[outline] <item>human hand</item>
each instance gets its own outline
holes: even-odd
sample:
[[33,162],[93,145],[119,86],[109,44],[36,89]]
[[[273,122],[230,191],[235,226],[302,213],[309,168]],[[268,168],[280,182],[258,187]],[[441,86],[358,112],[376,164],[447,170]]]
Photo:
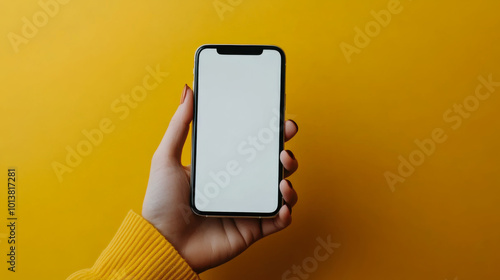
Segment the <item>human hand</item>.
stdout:
[[[181,99],[181,103],[177,109],[159,146],[153,155],[148,185],[143,204],[142,216],[157,228],[162,235],[167,239],[187,262],[195,272],[199,273],[224,263],[238,255],[259,239],[286,228],[291,222],[291,210],[297,201],[297,194],[289,181],[285,179],[280,182],[279,187],[285,201],[276,217],[260,219],[254,218],[209,218],[197,216],[190,211],[190,166],[182,166],[181,161],[182,149],[186,139],[193,116],[193,92],[186,84]],[[280,159],[285,169],[285,178],[297,171],[298,162],[290,151],[283,150],[280,154]],[[289,140],[297,133],[298,128],[294,121],[288,120],[285,124],[285,141]]]

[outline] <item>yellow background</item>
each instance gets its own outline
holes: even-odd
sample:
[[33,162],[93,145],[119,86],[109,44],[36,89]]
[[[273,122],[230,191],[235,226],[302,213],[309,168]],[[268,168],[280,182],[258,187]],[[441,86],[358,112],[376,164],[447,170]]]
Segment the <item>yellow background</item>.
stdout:
[[[7,273],[6,255],[6,189],[0,190],[0,279],[62,279],[78,269],[90,267],[112,237],[129,209],[140,212],[152,156],[178,103],[184,83],[191,84],[194,52],[199,45],[209,43],[275,44],[283,48],[287,56],[287,112],[300,126],[299,135],[285,146],[294,152],[300,163],[299,172],[290,178],[300,196],[290,228],[255,244],[235,260],[201,275],[203,279],[280,279],[285,271],[314,255],[318,237],[342,244],[309,275],[310,279],[499,279],[500,245],[500,160],[500,95],[500,87],[454,131],[443,119],[443,113],[474,93],[480,75],[500,82],[500,1],[459,1],[401,0],[402,10],[348,63],[339,46],[342,41],[354,45],[355,27],[364,28],[373,18],[369,11],[387,9],[388,0],[366,1],[232,1],[235,6],[220,17],[211,1],[70,1],[15,53],[7,35],[10,31],[20,35],[24,17],[30,19],[40,8],[36,0],[25,1],[3,1],[0,11],[0,61],[1,100],[0,105],[0,171],[5,182],[7,167],[18,167],[18,273]],[[385,171],[397,172],[399,154],[406,158],[416,147],[413,140],[429,138],[434,128],[443,128],[448,137],[404,183],[398,183],[392,193],[383,175]],[[111,119],[116,128],[70,173],[65,173],[60,183],[51,165],[55,160],[64,164],[67,145],[74,148],[84,137],[81,131],[97,128],[103,118]],[[121,121],[110,107],[112,102],[141,83],[148,66],[157,66],[170,75]],[[190,158],[190,144],[188,140],[182,160],[188,165]]]

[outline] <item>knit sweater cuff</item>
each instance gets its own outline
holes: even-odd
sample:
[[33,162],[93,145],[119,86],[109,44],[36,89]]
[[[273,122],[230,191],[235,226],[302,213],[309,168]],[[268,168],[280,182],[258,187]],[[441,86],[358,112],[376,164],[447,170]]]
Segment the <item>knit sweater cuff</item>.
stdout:
[[166,279],[180,279],[193,280],[199,278],[175,249],[156,228],[142,217],[131,210],[130,210],[122,224],[109,245],[102,253],[92,268],[88,270],[79,271],[70,276],[68,279]]

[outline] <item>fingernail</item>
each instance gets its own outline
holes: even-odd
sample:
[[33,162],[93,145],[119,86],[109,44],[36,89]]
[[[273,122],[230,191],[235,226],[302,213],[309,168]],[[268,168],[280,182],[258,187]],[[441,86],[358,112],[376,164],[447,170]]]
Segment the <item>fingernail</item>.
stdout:
[[185,84],[183,90],[180,101],[180,104],[184,104],[183,103],[187,94],[187,90],[188,88],[187,84]]
[[286,151],[291,158],[295,160],[295,156],[294,155],[290,150],[286,150]]
[[290,119],[288,119],[294,123],[297,129],[297,133],[298,132],[299,128],[297,124],[294,120]]

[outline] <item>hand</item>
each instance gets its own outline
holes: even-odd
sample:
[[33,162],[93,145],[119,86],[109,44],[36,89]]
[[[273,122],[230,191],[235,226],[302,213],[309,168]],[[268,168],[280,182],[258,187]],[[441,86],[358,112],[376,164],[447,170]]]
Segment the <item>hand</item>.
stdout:
[[[186,139],[193,116],[193,92],[186,84],[181,99],[181,103],[171,120],[168,128],[159,146],[153,156],[152,161],[149,181],[143,205],[142,216],[157,228],[174,247],[187,262],[195,272],[199,273],[224,263],[238,255],[259,239],[286,228],[291,222],[291,210],[297,201],[297,195],[290,182],[284,179],[280,183],[279,187],[285,201],[276,217],[263,219],[251,218],[208,218],[197,216],[190,211],[190,166],[182,166],[181,161],[182,149]],[[295,172],[298,167],[298,162],[290,151],[281,151],[280,159],[285,169],[285,177],[289,176]],[[294,121],[287,120],[285,124],[285,136],[287,142],[297,133],[298,128]]]

